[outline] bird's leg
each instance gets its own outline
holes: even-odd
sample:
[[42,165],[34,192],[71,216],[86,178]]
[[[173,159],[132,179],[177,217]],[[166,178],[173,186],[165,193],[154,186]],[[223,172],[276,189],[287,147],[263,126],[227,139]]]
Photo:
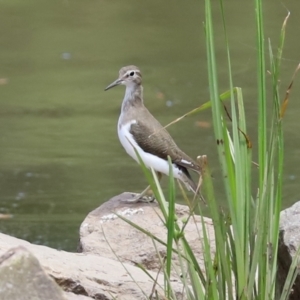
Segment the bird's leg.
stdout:
[[145,202],[151,202],[154,200],[150,199],[148,198],[150,197],[145,196],[149,190],[150,189],[150,185],[145,188],[147,189],[145,189],[139,194],[138,194],[132,198],[131,199],[127,199],[126,202],[130,203]]
[[[146,202],[153,202],[155,199],[153,195],[150,197],[145,196],[150,189],[150,184],[148,187],[139,194],[134,197],[130,199],[128,199],[125,201],[129,203]],[[159,183],[160,182],[162,175],[160,172],[156,172],[158,179]]]

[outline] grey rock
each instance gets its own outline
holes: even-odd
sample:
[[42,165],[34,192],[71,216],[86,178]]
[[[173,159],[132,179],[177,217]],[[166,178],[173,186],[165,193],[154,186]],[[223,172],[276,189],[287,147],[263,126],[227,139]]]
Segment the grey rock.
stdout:
[[19,300],[40,300],[44,299],[51,300],[67,300],[62,291],[52,278],[49,277],[42,268],[37,259],[27,250],[23,247],[20,246],[9,250],[0,257],[0,299]]
[[[115,213],[119,214],[148,231],[155,236],[166,242],[167,236],[167,231],[162,221],[163,220],[161,210],[156,202],[148,203],[139,203],[129,204],[124,201],[132,197],[132,193],[124,193],[114,197],[90,213],[88,215],[80,227],[80,243],[79,250],[86,254],[90,253],[132,264],[141,264],[147,269],[157,272],[160,268],[160,262],[157,252],[163,257],[166,253],[166,247],[157,242],[155,247],[152,239],[118,217]],[[192,248],[202,270],[204,271],[204,262],[202,252],[202,241],[203,234],[201,220],[201,216],[195,216],[189,220],[185,230],[185,236]],[[215,252],[214,230],[211,219],[204,218],[207,233],[210,238],[211,252]],[[176,213],[179,224],[183,225],[183,221],[189,214],[189,207],[176,204]],[[173,261],[179,267],[178,256],[174,254]],[[174,270],[173,276],[177,276]]]
[[[67,294],[67,299],[74,300],[94,299],[103,300],[121,299],[125,300],[146,299],[145,295],[150,295],[153,287],[153,282],[143,271],[136,267],[125,263],[122,264],[118,261],[88,253],[69,253],[64,251],[60,251],[44,246],[32,244],[23,240],[6,235],[0,233],[0,256],[12,247],[22,246],[29,250],[38,260],[47,274],[51,276],[62,288]],[[181,296],[182,287],[177,280],[171,281],[178,299],[183,299]],[[163,277],[158,275],[158,284],[163,287]],[[159,294],[162,294],[162,290],[159,286],[155,287]],[[149,271],[152,277],[156,278],[157,274],[153,272]],[[70,293],[78,295],[78,297],[71,295]],[[40,298],[44,300],[48,298]]]
[[[300,246],[300,201],[292,206],[286,209],[281,212],[280,221],[279,243],[278,248],[278,274],[277,278],[279,285],[280,292],[283,289],[284,283],[288,273],[292,260]],[[300,260],[298,260],[298,275],[294,284],[292,292],[289,297],[289,300],[300,300]]]

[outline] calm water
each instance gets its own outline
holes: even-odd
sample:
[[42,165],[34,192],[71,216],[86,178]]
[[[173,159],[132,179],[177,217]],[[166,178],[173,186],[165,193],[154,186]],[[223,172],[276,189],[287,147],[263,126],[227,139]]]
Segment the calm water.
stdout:
[[[204,1],[135,1],[131,0],[99,1],[80,1],[0,0],[0,213],[13,214],[13,219],[0,220],[0,231],[37,243],[68,250],[76,250],[78,229],[86,214],[111,197],[124,191],[139,191],[147,185],[139,168],[125,153],[119,143],[116,132],[116,125],[124,90],[123,86],[107,92],[102,90],[117,77],[119,68],[128,64],[137,64],[143,72],[146,105],[164,125],[208,100],[204,28]],[[234,72],[234,85],[242,87],[247,109],[249,133],[256,149],[256,102],[255,61],[256,55],[252,1],[236,1],[227,2],[228,24]],[[266,33],[271,39],[275,50],[281,25],[286,13],[285,5],[291,11],[282,70],[282,96],[300,57],[300,41],[297,37],[300,25],[300,13],[298,0],[290,1],[265,1]],[[216,186],[221,186],[218,163],[214,146],[210,112],[206,111],[170,127],[170,132],[181,147],[194,158],[200,154],[208,154]],[[285,162],[284,206],[290,205],[299,199],[299,148],[300,79],[296,79],[285,121],[286,153]],[[228,83],[219,10],[216,5],[215,14],[216,49],[219,61],[220,91],[228,90]],[[218,196],[222,204],[222,188],[218,189]]]

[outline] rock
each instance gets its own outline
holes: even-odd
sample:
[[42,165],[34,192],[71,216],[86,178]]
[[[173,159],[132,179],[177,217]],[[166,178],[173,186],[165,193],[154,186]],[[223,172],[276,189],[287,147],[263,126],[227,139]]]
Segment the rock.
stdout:
[[[300,201],[288,208],[281,212],[280,221],[279,246],[278,244],[278,280],[280,292],[283,289],[284,283],[288,273],[292,260],[300,246]],[[300,274],[299,271],[291,294],[288,300],[296,300],[300,299]],[[300,260],[298,260],[298,271],[300,268]]]
[[[157,202],[147,203],[137,203],[129,204],[123,201],[132,197],[132,193],[124,193],[111,199],[90,213],[83,222],[80,228],[80,243],[79,250],[86,254],[91,253],[128,263],[134,264],[139,263],[149,270],[157,272],[160,268],[160,264],[157,252],[158,251],[163,258],[166,253],[166,247],[155,241],[157,249],[153,245],[153,240],[146,235],[116,216],[115,212],[150,232],[150,233],[166,242],[167,231],[162,221],[162,214]],[[204,270],[204,265],[201,240],[203,235],[200,215],[189,219],[189,222],[185,229],[185,236],[192,248],[202,270]],[[189,207],[176,204],[176,213],[179,223],[189,215]],[[211,238],[210,243],[212,252],[215,252],[214,233],[211,219],[204,218],[208,234]],[[179,265],[177,255],[174,255],[174,262]],[[174,271],[173,276],[177,276]]]
[[[90,299],[107,300],[115,299],[130,300],[150,298],[153,288],[153,282],[136,264],[143,264],[153,278],[157,278],[158,284],[155,288],[159,295],[164,295],[160,287],[165,285],[163,275],[156,275],[160,267],[156,248],[161,256],[165,255],[166,251],[165,247],[155,241],[156,249],[153,245],[153,240],[116,216],[115,212],[121,215],[165,241],[166,237],[166,230],[162,220],[162,215],[157,203],[144,203],[128,204],[123,201],[132,197],[131,193],[124,193],[113,198],[90,213],[82,224],[80,230],[80,248],[83,253],[70,253],[32,244],[0,233],[0,289],[0,299],[49,300],[86,300]],[[300,245],[300,201],[293,206],[281,213],[281,219],[278,258],[279,266],[278,274],[279,286],[282,289],[291,261]],[[185,229],[185,237],[189,242],[203,271],[202,246],[202,228],[200,215],[190,219]],[[176,293],[176,300],[185,299],[182,293],[182,286],[179,279],[174,275],[171,282]],[[179,224],[183,225],[183,220],[189,214],[189,210],[186,206],[176,205],[176,213]],[[210,237],[211,249],[214,253],[214,235],[212,222],[209,218],[204,218],[208,236]],[[300,280],[298,276],[289,300],[300,299]]]
[[39,300],[43,299],[52,300],[67,300],[62,291],[52,278],[49,277],[42,268],[37,259],[27,250],[23,247],[17,247],[9,250],[0,257],[0,299],[18,300],[22,299],[25,300]]
[[[157,203],[141,203],[129,204],[123,201],[132,197],[132,193],[124,193],[111,199],[90,213],[83,222],[80,228],[80,241],[79,250],[85,253],[92,253],[113,259],[119,259],[123,262],[134,264],[141,264],[149,270],[158,271],[160,267],[156,249],[153,245],[153,240],[116,216],[115,212],[141,227],[147,230],[164,241],[166,241],[166,229],[162,222],[162,215]],[[282,290],[292,259],[300,245],[300,201],[291,207],[281,213],[281,220],[278,255],[278,265],[279,263],[278,275],[279,291]],[[195,219],[190,219],[185,231],[185,235],[190,244],[203,271],[202,246],[199,240],[199,231],[202,238],[202,228],[200,216],[195,216]],[[211,237],[210,242],[212,253],[215,253],[213,227],[211,219],[204,218],[209,237]],[[296,300],[300,299],[300,275],[298,275],[289,300]],[[176,205],[176,211],[179,221],[186,217],[189,212],[188,207],[180,205]],[[156,243],[157,248],[162,258],[166,252],[165,247],[158,243]],[[177,276],[174,272],[172,276]],[[298,270],[300,267],[299,261]]]
[[[6,235],[0,233],[0,256],[12,247],[23,246],[28,250],[36,257],[47,274],[51,276],[63,289],[68,300],[74,300],[94,299],[103,300],[119,299],[126,300],[145,299],[144,291],[146,295],[150,295],[153,287],[153,282],[143,271],[136,267],[125,263],[123,264],[115,260],[87,253],[70,253],[63,251],[59,251],[45,246],[37,245]],[[172,283],[178,299],[183,299],[181,296],[182,287],[175,279]],[[163,287],[163,277],[158,275],[158,283]],[[161,287],[155,286],[158,293],[162,293]],[[150,271],[151,276],[156,278],[157,274]],[[43,300],[52,298],[39,298]],[[18,299],[28,300],[22,297]]]

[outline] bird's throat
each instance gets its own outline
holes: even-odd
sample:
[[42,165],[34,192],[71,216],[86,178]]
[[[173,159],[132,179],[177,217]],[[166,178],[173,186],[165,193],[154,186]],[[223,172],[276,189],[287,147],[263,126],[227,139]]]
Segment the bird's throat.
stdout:
[[143,104],[143,89],[142,85],[132,85],[134,84],[126,86],[126,89],[124,97],[122,104],[122,109],[121,107],[122,112],[125,112],[129,110],[132,106],[136,107],[137,106],[142,106]]

